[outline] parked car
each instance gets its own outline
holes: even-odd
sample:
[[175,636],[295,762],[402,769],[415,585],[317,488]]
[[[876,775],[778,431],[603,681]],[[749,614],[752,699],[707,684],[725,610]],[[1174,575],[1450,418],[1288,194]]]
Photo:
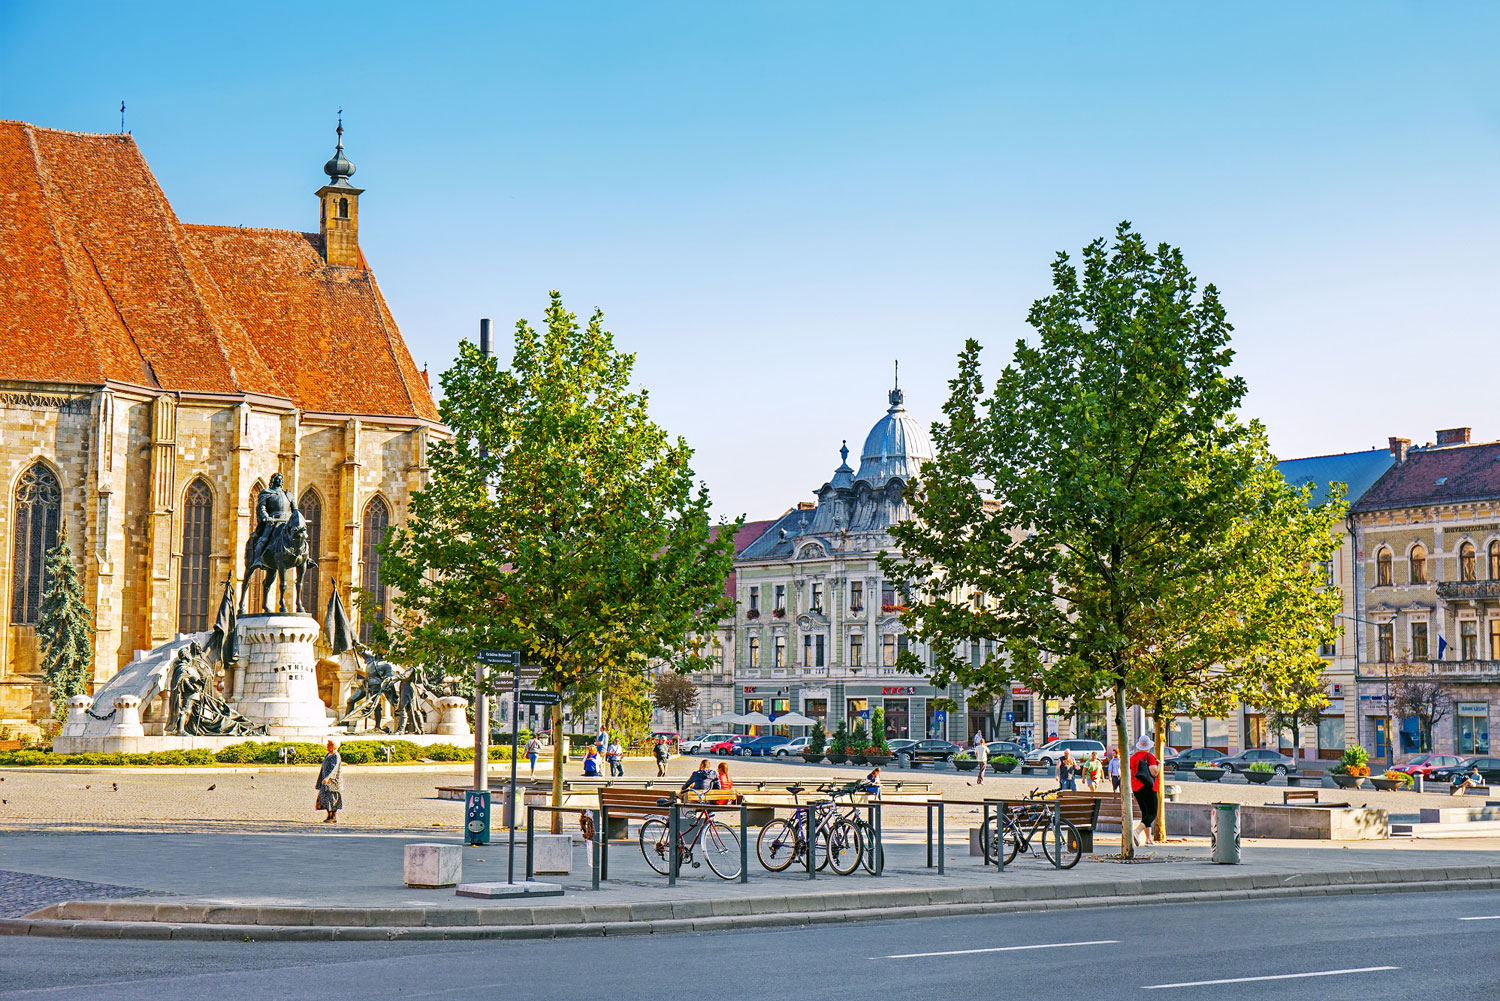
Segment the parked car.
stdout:
[[1105,752],[1104,744],[1095,740],[1076,738],[1057,738],[1029,753],[1024,760],[1027,765],[1054,765],[1061,760],[1065,752],[1071,751],[1075,759],[1086,758],[1091,751],[1097,751],[1102,757]]
[[746,740],[736,745],[731,752],[738,756],[770,756],[777,748],[790,743],[791,739],[785,736],[773,735],[763,735]]
[[1284,775],[1298,770],[1298,763],[1296,759],[1271,749],[1251,749],[1232,756],[1219,756],[1214,759],[1213,764],[1227,769],[1232,772],[1241,773],[1249,771],[1252,765],[1262,762],[1271,765],[1275,773]]
[[1474,757],[1464,760],[1457,765],[1436,768],[1427,776],[1434,781],[1457,785],[1470,773],[1472,766],[1477,764],[1486,784],[1500,784],[1500,758],[1486,757]]
[[679,744],[679,749],[685,754],[698,754],[705,753],[715,744],[735,736],[730,733],[710,733],[697,736],[684,741]]
[[1025,748],[1019,743],[1012,741],[991,741],[986,744],[990,760],[1002,755],[1007,755],[1017,758],[1018,762],[1025,757]]
[[898,755],[908,750],[917,744],[919,740],[903,738],[888,741],[889,754]]
[[917,741],[911,746],[905,749],[901,753],[910,757],[915,761],[951,761],[954,755],[964,750],[960,745],[946,740],[929,738]]
[[1464,759],[1456,755],[1426,753],[1418,755],[1403,763],[1393,766],[1392,770],[1426,778],[1433,777],[1433,772],[1438,769],[1455,767],[1464,763]]
[[708,747],[706,753],[718,755],[732,755],[740,744],[748,741],[754,738],[743,735],[732,735]]
[[798,756],[807,750],[811,739],[809,735],[793,738],[787,743],[774,748],[773,755],[779,757]]
[[1199,764],[1210,764],[1225,756],[1223,751],[1211,748],[1190,748],[1171,756],[1166,757],[1164,763],[1166,771],[1170,773],[1178,769],[1191,770]]
[[659,739],[665,741],[668,745],[681,747],[681,735],[675,731],[664,731],[654,731],[651,736],[652,742]]

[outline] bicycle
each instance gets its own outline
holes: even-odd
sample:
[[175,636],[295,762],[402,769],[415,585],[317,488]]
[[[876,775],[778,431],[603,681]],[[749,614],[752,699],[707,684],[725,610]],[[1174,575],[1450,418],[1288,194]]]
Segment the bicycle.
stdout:
[[[810,808],[821,803],[800,804],[799,795],[807,787],[795,785],[787,789],[793,797],[795,809],[791,819],[778,818],[762,828],[757,840],[757,855],[767,871],[780,872],[789,867],[794,859],[800,859],[806,867],[808,846],[807,819]],[[830,866],[837,875],[850,875],[860,864],[863,853],[857,829],[849,825],[846,818],[835,811],[827,811],[820,819],[814,836],[823,844],[817,868],[819,872]],[[817,786],[816,792],[832,795],[832,785]]]
[[[996,864],[994,847],[998,840],[1004,847],[1006,865],[1010,864],[1022,850],[1030,851],[1033,840],[1039,842],[1042,855],[1057,868],[1070,869],[1081,861],[1082,841],[1076,826],[1072,822],[1057,816],[1058,804],[1057,797],[1035,789],[1025,799],[1025,803],[1017,814],[1002,808],[981,829],[981,850],[986,864]],[[1003,835],[1000,834],[1000,824],[1003,819]]]
[[872,876],[883,869],[883,847],[872,824],[853,800],[854,793],[869,790],[863,782],[851,782],[837,790],[829,789],[829,795],[836,801],[840,796],[849,797],[850,801],[843,811],[837,813],[834,831],[843,842],[853,841],[857,849],[859,862]]
[[[711,810],[705,808],[695,812],[686,829],[679,827],[677,848],[679,871],[685,862],[695,869],[700,864],[694,857],[695,850],[702,846],[704,860],[715,875],[724,880],[734,880],[741,875],[739,837],[728,825],[713,819]],[[642,822],[638,838],[645,861],[659,874],[668,875],[671,864],[670,845],[670,825],[667,818],[653,815]],[[674,800],[662,799],[657,805],[669,806]]]

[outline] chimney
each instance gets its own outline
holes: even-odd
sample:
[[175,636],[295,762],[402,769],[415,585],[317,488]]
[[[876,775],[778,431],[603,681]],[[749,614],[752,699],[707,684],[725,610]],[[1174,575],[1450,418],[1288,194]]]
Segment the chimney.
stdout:
[[1438,430],[1436,441],[1437,446],[1469,444],[1471,436],[1471,428],[1467,427],[1454,428]]
[[1398,465],[1403,464],[1406,460],[1408,448],[1410,447],[1410,438],[1390,437],[1388,439],[1389,450],[1393,458]]

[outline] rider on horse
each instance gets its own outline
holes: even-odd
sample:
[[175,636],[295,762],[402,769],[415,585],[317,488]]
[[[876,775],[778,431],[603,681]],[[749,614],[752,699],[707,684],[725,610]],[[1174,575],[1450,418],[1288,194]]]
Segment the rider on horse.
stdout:
[[[277,472],[272,474],[269,486],[260,491],[256,504],[256,525],[245,546],[245,578],[241,593],[240,612],[244,614],[244,603],[251,576],[256,569],[264,569],[267,575],[263,588],[268,599],[273,572],[288,566],[297,566],[299,570],[298,582],[300,586],[300,567],[305,561],[305,553],[299,555],[294,549],[294,533],[306,523],[288,491],[283,488],[283,476]],[[300,594],[294,589],[295,611],[301,611]]]

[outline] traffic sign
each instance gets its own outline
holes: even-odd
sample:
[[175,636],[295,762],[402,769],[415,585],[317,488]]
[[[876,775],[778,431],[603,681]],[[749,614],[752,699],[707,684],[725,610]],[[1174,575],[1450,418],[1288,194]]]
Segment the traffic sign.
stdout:
[[480,663],[489,666],[504,666],[519,667],[521,660],[520,651],[511,651],[482,649],[477,652],[477,658]]
[[1005,721],[1009,723],[1015,723],[1015,714],[1013,711],[1009,711],[1004,714]]
[[522,689],[519,694],[519,703],[526,705],[555,705],[560,703],[561,698],[560,693],[551,691],[532,689]]
[[947,710],[938,710],[933,713],[934,722],[947,722]]

